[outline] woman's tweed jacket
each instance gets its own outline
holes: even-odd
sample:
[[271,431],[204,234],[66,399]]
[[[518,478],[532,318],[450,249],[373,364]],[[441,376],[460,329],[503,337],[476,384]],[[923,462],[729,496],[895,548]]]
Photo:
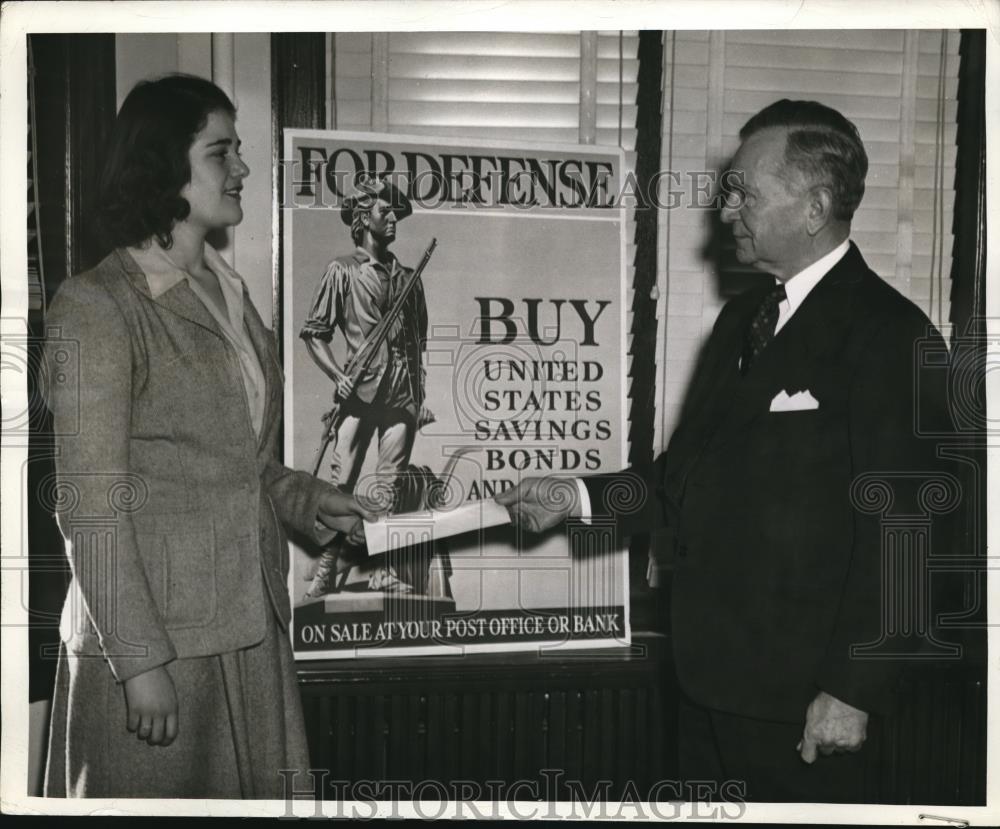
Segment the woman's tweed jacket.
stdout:
[[143,271],[125,250],[110,253],[96,268],[64,282],[47,317],[48,396],[57,437],[57,482],[50,494],[74,572],[59,630],[70,652],[94,653],[94,639],[120,682],[173,659],[223,653],[261,642],[271,607],[285,630],[291,615],[287,589],[288,553],[283,525],[315,538],[318,499],[329,484],[282,466],[276,459],[282,408],[282,378],[272,338],[245,293],[245,322],[266,378],[266,404],[260,438],[254,435],[235,351],[185,280],[153,298]]

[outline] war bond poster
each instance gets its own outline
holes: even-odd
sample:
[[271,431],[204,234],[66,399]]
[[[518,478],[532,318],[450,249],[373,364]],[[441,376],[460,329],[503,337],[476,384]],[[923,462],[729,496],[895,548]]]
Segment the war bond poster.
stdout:
[[286,379],[285,464],[317,474],[374,505],[381,520],[317,544],[293,538],[290,577],[294,646],[299,659],[621,645],[629,639],[627,561],[620,542],[598,525],[578,522],[538,537],[519,534],[494,496],[529,476],[560,476],[570,488],[577,477],[620,469],[627,458],[625,212],[621,202],[623,167],[621,151],[587,146],[516,146],[375,134],[285,129],[282,170],[282,338]]

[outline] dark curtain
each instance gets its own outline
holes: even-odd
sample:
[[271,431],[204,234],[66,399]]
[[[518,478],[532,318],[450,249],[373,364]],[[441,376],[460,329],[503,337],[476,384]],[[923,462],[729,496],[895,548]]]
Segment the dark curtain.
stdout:
[[[282,198],[284,191],[283,166],[280,162],[283,144],[282,131],[285,127],[320,129],[325,127],[326,86],[325,79],[325,61],[326,37],[324,33],[273,33],[271,39],[272,151],[274,168],[276,172],[276,198]],[[283,340],[281,330],[283,316],[281,263],[283,259],[283,211],[277,209],[277,246],[272,264],[272,276],[275,288],[272,326],[279,355],[283,353]]]
[[986,226],[985,199],[986,147],[985,114],[985,81],[986,45],[985,30],[963,30],[961,36],[957,119],[958,123],[955,183],[956,198],[952,226],[954,239],[951,275],[951,322],[955,323],[952,344],[957,344],[962,336],[967,334],[984,335]]
[[[985,557],[987,511],[986,490],[986,411],[985,388],[986,356],[985,302],[986,282],[986,239],[987,229],[985,191],[986,156],[985,125],[986,35],[983,29],[961,32],[957,120],[957,152],[956,163],[950,320],[953,324],[951,347],[950,406],[957,437],[953,453],[961,462],[963,488],[967,496],[956,527],[954,553],[969,557]],[[966,610],[960,622],[969,659],[985,665],[985,570],[969,567],[963,583],[961,607]]]
[[[630,446],[629,463],[633,466],[646,466],[652,463],[656,388],[656,348],[657,334],[656,303],[653,293],[657,279],[657,227],[658,211],[653,200],[640,200],[635,212],[635,248],[630,359],[631,363],[628,392],[631,403],[628,423]],[[636,135],[636,180],[638,193],[648,194],[660,164],[662,137],[661,129],[663,56],[662,31],[641,31],[639,36],[638,59]],[[648,534],[632,537],[629,553],[631,614],[632,628],[639,630],[656,630],[662,627],[663,603],[658,601],[658,591],[648,588],[647,572],[651,540]]]
[[[33,103],[36,133],[35,186],[39,211],[38,250],[44,263],[45,293],[49,302],[65,278],[95,265],[104,256],[90,225],[100,167],[115,113],[116,87],[114,35],[36,34],[28,36],[33,58],[35,97]],[[68,581],[68,569],[55,519],[38,494],[54,471],[54,444],[50,417],[40,393],[45,371],[40,361],[45,320],[33,316],[29,321],[29,337],[26,350],[29,405],[29,444],[27,476],[27,514],[29,642],[29,700],[50,699],[53,690],[58,631],[57,624]]]
[[[273,180],[276,186],[274,198],[280,201],[284,193],[284,168],[281,157],[283,145],[283,127],[321,129],[325,127],[326,86],[325,81],[325,50],[326,38],[324,33],[272,33],[270,46],[271,80],[271,101],[272,163],[275,174]],[[283,312],[283,278],[281,269],[283,260],[284,215],[279,204],[274,212],[277,223],[276,234],[277,244],[272,255],[272,276],[273,286],[272,327],[279,359],[284,361],[282,328]],[[284,436],[278,439],[278,446],[284,447]]]

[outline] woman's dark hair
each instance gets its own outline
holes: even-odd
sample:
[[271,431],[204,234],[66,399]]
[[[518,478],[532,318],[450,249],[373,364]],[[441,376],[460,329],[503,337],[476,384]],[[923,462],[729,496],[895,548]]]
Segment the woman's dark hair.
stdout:
[[171,74],[155,80],[139,82],[128,94],[118,114],[112,133],[109,153],[101,176],[98,207],[98,226],[105,243],[111,247],[134,246],[154,236],[164,248],[172,246],[171,231],[175,222],[187,217],[191,207],[179,192],[190,180],[189,150],[197,133],[204,127],[211,112],[223,112],[235,118],[235,107],[227,95],[209,80],[185,74]]

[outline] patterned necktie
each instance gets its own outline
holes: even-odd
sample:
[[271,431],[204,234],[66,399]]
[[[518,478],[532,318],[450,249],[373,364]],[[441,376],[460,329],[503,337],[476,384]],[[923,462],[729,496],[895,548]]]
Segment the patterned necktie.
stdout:
[[779,305],[786,297],[785,284],[778,284],[771,289],[761,303],[745,335],[741,362],[740,367],[741,373],[745,376],[759,355],[773,338],[779,314]]

